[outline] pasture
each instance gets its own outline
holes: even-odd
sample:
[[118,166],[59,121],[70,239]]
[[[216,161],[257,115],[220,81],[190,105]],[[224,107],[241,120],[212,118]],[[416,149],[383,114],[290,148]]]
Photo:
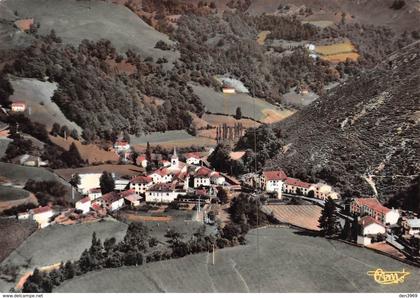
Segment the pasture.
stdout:
[[51,0],[9,0],[3,2],[6,7],[12,11],[16,11],[21,18],[31,17],[41,24],[38,33],[42,35],[48,34],[53,28],[57,35],[62,38],[63,42],[78,46],[83,39],[97,41],[101,39],[109,39],[116,48],[118,52],[123,53],[130,49],[138,50],[144,57],[150,56],[154,58],[161,57],[166,57],[171,63],[180,57],[178,52],[170,51],[164,51],[154,48],[157,41],[162,40],[169,44],[173,44],[167,36],[155,30],[144,22],[134,13],[124,6],[102,1]]
[[27,116],[33,121],[44,124],[49,131],[55,122],[61,125],[66,125],[71,129],[75,128],[80,134],[82,130],[77,124],[67,119],[55,102],[51,102],[51,98],[57,88],[56,83],[45,82],[35,79],[11,77],[10,81],[14,91],[10,98],[11,101],[16,100],[22,100],[26,102],[31,111],[30,115]]
[[224,95],[223,93],[217,92],[212,88],[191,84],[195,94],[199,97],[202,102],[206,107],[206,111],[213,113],[219,113],[231,115],[235,115],[237,107],[241,107],[242,115],[257,120],[264,122],[268,117],[271,122],[273,118],[277,121],[281,120],[289,115],[290,111],[286,110],[280,110],[275,106],[259,98],[254,98],[249,95],[244,93]]
[[309,204],[311,205],[267,205],[267,209],[273,212],[274,217],[281,223],[286,223],[306,229],[312,230],[319,231],[318,220],[321,214],[321,207],[315,205]]
[[31,202],[36,204],[37,203],[37,199],[29,192],[23,189],[7,186],[0,185],[0,212],[6,209],[22,204]]
[[316,53],[320,55],[321,58],[332,62],[343,62],[349,59],[355,61],[358,59],[359,55],[356,49],[352,43],[348,41],[342,42],[329,45],[317,45],[315,49]]
[[171,130],[173,131],[160,132],[156,132],[144,135],[138,137],[134,136],[130,136],[130,141],[131,145],[133,145],[135,149],[140,150],[145,148],[148,142],[154,146],[159,145],[165,148],[182,147],[188,147],[193,145],[212,146],[216,144],[215,140],[203,137],[199,137],[193,136],[189,134],[184,130]]
[[12,140],[8,138],[2,138],[4,137],[0,138],[0,160],[3,157],[6,151],[9,144]]
[[[420,269],[400,262],[369,250],[322,238],[299,235],[295,230],[286,228],[269,228],[250,231],[247,245],[217,250],[215,254],[215,265],[212,265],[212,257],[207,252],[182,258],[147,264],[136,267],[125,267],[92,272],[65,282],[55,290],[59,292],[196,292],[391,292],[418,292],[420,280]],[[400,270],[404,268],[411,273],[404,283],[390,286],[379,285],[366,273],[377,268],[388,270]],[[259,239],[257,248],[257,235]]]
[[267,37],[270,32],[271,31],[262,31],[258,34],[257,39],[257,43],[260,45],[264,45],[265,41]]

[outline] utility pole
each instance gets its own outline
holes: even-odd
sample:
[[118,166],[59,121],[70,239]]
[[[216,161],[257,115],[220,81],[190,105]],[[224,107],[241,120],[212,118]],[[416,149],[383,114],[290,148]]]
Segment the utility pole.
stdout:
[[215,247],[214,242],[212,248],[213,248],[212,255],[212,265],[215,265]]
[[198,222],[199,219],[199,215],[201,207],[201,195],[199,195],[198,200],[197,214],[196,218]]

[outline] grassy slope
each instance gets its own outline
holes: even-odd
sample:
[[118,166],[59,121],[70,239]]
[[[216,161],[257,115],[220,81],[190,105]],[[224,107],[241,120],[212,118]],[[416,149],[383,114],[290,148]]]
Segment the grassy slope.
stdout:
[[[343,243],[312,237],[297,235],[290,229],[280,228],[276,229],[263,229],[259,231],[260,246],[258,255],[256,248],[256,230],[248,235],[249,245],[216,251],[215,266],[211,265],[211,254],[201,254],[190,256],[180,259],[153,263],[138,267],[130,267],[93,272],[67,282],[57,289],[58,292],[229,292],[345,292],[382,292],[386,291],[405,292],[417,292],[420,279],[420,270],[366,249],[354,247]],[[377,268],[384,268],[388,270],[400,270],[404,268],[412,273],[404,283],[390,287],[379,286],[366,272]]]
[[6,186],[1,186],[0,184],[0,202],[6,201],[10,201],[22,199],[26,198],[31,194],[27,191],[22,189]]
[[66,125],[71,129],[76,128],[81,133],[82,129],[75,123],[68,120],[55,103],[50,100],[54,92],[57,87],[55,83],[43,82],[35,79],[23,78],[12,78],[11,83],[15,93],[10,98],[10,100],[25,100],[31,109],[31,115],[28,117],[32,120],[46,125],[47,129],[50,130],[55,121],[61,125]]
[[72,44],[77,45],[84,39],[94,40],[105,39],[109,39],[119,51],[124,52],[130,49],[134,49],[146,56],[161,57],[166,57],[169,61],[173,61],[178,58],[178,53],[169,51],[162,51],[153,48],[158,40],[163,40],[168,43],[172,43],[166,35],[158,32],[149,26],[127,8],[122,6],[100,1],[51,0],[8,0],[4,2],[9,9],[18,11],[19,16],[24,17],[34,17],[36,21],[40,23],[39,34],[48,34],[53,28],[58,36],[62,37],[63,41]]

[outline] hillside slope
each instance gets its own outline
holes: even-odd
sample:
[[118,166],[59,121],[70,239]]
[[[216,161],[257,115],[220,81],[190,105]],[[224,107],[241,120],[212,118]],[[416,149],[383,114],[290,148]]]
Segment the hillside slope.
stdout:
[[412,197],[403,198],[409,186],[418,183],[416,179],[420,168],[419,157],[420,123],[420,42],[416,42],[395,53],[373,70],[365,73],[336,88],[306,108],[278,124],[286,145],[281,153],[268,163],[267,167],[282,166],[289,172],[302,176],[314,176],[329,181],[342,189],[348,196],[357,195],[370,195],[376,193],[365,177],[371,175],[380,199],[384,201],[392,199],[394,206],[403,203],[408,208],[415,209],[419,207],[420,201],[414,189]]

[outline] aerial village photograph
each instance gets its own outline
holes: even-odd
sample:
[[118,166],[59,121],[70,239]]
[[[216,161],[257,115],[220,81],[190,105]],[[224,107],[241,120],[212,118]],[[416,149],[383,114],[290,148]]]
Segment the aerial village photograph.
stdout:
[[151,296],[201,294],[249,293],[279,297],[419,297],[420,285],[420,0],[0,0],[0,291],[2,298],[37,297],[98,297],[107,293],[113,297],[125,297],[130,294]]

